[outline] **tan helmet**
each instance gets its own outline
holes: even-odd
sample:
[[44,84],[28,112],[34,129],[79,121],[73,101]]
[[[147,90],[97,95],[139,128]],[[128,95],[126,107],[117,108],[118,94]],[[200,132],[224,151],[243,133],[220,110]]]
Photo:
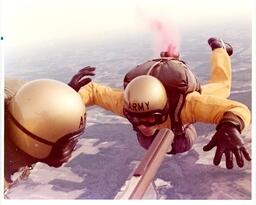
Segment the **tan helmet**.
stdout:
[[129,83],[125,89],[124,94],[124,108],[128,111],[135,113],[139,113],[150,112],[159,110],[159,111],[163,110],[166,106],[168,99],[167,101],[167,96],[166,91],[164,87],[160,81],[156,78],[152,76],[148,75],[142,75],[135,78],[130,82]]
[[86,111],[85,106],[79,94],[66,84],[55,80],[47,79],[41,79],[37,80],[31,81],[21,87],[17,92],[8,105],[8,109],[9,116],[7,124],[7,129],[8,135],[18,148],[33,157],[39,159],[43,159],[49,156],[55,143],[63,137],[73,133],[78,134],[83,131],[85,124],[85,117]]
[[133,79],[131,82],[129,82],[124,92],[124,106],[123,113],[126,117],[133,125],[135,130],[138,128],[135,128],[143,124],[145,126],[153,126],[161,124],[167,120],[169,112],[169,105],[167,95],[164,87],[160,81],[156,78],[152,76],[148,75],[143,75]]

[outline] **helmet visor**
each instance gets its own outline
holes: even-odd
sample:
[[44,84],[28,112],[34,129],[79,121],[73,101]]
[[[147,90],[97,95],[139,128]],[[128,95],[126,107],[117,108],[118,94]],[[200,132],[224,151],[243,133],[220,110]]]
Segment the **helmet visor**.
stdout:
[[61,166],[64,162],[67,162],[69,158],[70,158],[72,153],[75,149],[78,141],[79,136],[81,136],[84,132],[85,127],[82,127],[76,131],[68,134],[62,137],[54,143],[51,151],[48,157],[44,159],[40,160],[41,161],[46,163],[50,166],[57,167]]

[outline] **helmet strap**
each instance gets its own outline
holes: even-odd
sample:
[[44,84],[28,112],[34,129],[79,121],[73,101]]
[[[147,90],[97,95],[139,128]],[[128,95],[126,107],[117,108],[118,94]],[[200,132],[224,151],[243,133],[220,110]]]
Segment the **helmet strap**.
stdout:
[[44,139],[32,133],[28,130],[16,120],[12,114],[10,113],[8,109],[7,108],[7,112],[6,113],[11,121],[15,124],[15,126],[19,129],[24,133],[30,137],[42,143],[52,146],[54,145],[54,143]]

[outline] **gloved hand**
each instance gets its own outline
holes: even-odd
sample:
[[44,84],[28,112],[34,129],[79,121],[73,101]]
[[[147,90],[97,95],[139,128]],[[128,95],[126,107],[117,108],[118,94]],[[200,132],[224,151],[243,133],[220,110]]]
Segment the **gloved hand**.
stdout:
[[250,162],[251,158],[244,144],[243,140],[239,131],[235,125],[231,123],[226,122],[217,126],[217,131],[212,138],[209,143],[205,146],[203,148],[204,151],[208,151],[212,149],[212,148],[216,146],[217,147],[215,155],[213,161],[214,165],[218,166],[220,162],[223,154],[225,154],[226,161],[226,165],[227,169],[232,169],[233,167],[233,155],[235,155],[236,160],[237,164],[240,168],[244,166],[244,158]]
[[67,84],[71,87],[76,91],[78,92],[80,88],[89,83],[90,81],[91,83],[91,79],[87,77],[88,78],[83,78],[86,76],[93,76],[95,75],[94,70],[95,72],[95,67],[87,66],[78,71],[78,73],[73,76],[71,80],[71,81]]
[[172,144],[172,148],[171,152],[168,152],[168,154],[173,154],[182,153],[188,151],[191,147],[193,145],[191,145],[189,137],[187,137],[184,133],[183,135],[177,136],[175,136]]

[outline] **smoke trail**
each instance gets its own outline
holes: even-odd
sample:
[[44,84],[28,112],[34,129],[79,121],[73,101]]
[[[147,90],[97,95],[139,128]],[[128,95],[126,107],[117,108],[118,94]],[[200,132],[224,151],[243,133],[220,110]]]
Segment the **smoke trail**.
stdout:
[[155,35],[155,49],[157,53],[161,52],[162,51],[166,51],[169,55],[170,56],[176,56],[178,52],[179,48],[179,40],[177,31],[174,26],[169,22],[162,21],[157,19],[153,19],[151,22],[150,28],[151,28]]
[[138,15],[154,34],[154,43],[155,49],[154,49],[157,56],[161,51],[165,51],[167,52],[169,56],[177,56],[179,52],[180,46],[180,37],[177,26],[170,18],[167,19],[163,17],[155,17],[151,16],[143,10],[139,7],[137,10]]

